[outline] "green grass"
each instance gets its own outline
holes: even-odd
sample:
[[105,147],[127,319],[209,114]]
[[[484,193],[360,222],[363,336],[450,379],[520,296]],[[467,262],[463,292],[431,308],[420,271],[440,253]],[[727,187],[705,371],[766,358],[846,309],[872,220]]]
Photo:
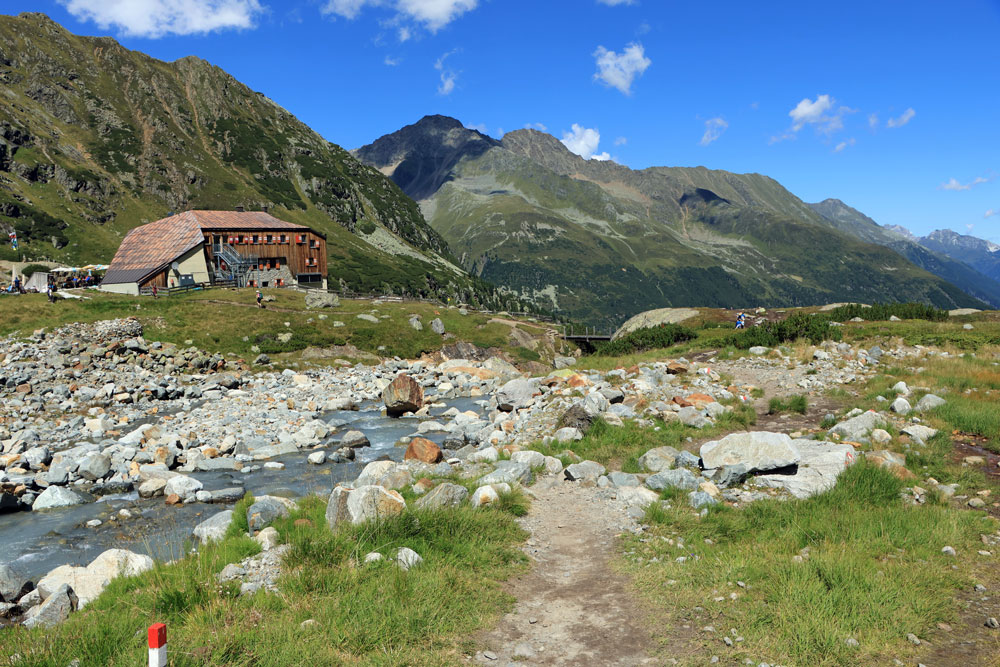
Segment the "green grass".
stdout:
[[[277,299],[262,310],[254,307],[254,290],[225,290],[219,289],[160,298],[132,297],[88,291],[86,300],[62,300],[50,305],[43,294],[0,298],[0,336],[15,333],[27,335],[39,327],[53,328],[71,322],[90,322],[103,319],[137,316],[144,325],[146,338],[186,346],[189,339],[196,346],[207,351],[239,355],[250,361],[256,353],[253,346],[268,354],[296,353],[310,346],[321,347],[352,344],[364,352],[391,357],[417,358],[423,353],[436,351],[448,342],[466,341],[484,347],[509,347],[510,326],[489,322],[490,316],[474,313],[462,316],[457,309],[426,303],[410,302],[376,305],[366,300],[343,300],[340,308],[310,311],[305,308],[303,295],[299,292],[277,289],[263,291]],[[457,338],[447,341],[430,330],[429,321],[437,317],[442,320],[447,331]],[[407,322],[411,313],[420,314],[425,324],[424,331],[414,331]],[[375,324],[358,319],[357,314],[373,312],[390,317]],[[279,342],[278,336],[288,332],[294,334],[289,342]],[[539,336],[546,330],[540,327],[532,330]],[[334,327],[334,321],[343,321],[344,327]]]
[[679,324],[662,324],[656,327],[643,328],[629,333],[616,340],[598,344],[596,354],[603,356],[610,356],[617,357],[655,349],[669,348],[678,343],[689,341],[695,338],[697,334],[692,330]]
[[784,398],[774,397],[769,400],[768,414],[780,414],[786,412],[795,412],[804,415],[808,409],[808,398],[804,395],[795,395]]
[[[132,666],[146,663],[145,628],[157,620],[168,624],[171,665],[426,665],[458,663],[469,634],[492,622],[512,604],[499,582],[524,568],[525,558],[516,545],[526,536],[513,517],[524,510],[524,497],[515,495],[499,506],[477,510],[467,507],[437,511],[409,511],[391,519],[331,532],[324,521],[325,501],[315,496],[300,500],[301,510],[273,524],[291,548],[277,595],[263,593],[236,598],[237,584],[219,586],[214,577],[226,564],[257,552],[258,544],[243,536],[231,536],[173,564],[160,566],[139,577],[115,580],[99,599],[55,629],[30,631],[19,628],[5,630],[0,656],[20,655],[19,665],[66,665],[75,658],[85,665]],[[389,559],[404,545],[424,557],[424,564],[404,573],[388,561],[363,565],[364,554],[377,550]],[[316,623],[303,629],[300,624],[310,618]]]
[[[911,632],[921,636],[956,613],[955,591],[970,584],[969,560],[975,557],[979,534],[996,528],[975,513],[951,510],[941,505],[907,506],[900,498],[902,482],[883,470],[859,463],[843,473],[834,489],[808,500],[759,501],[741,509],[718,506],[701,519],[681,502],[669,509],[654,505],[647,518],[654,526],[651,535],[631,539],[626,547],[644,560],[623,565],[650,603],[699,628],[712,624],[719,633],[703,637],[705,656],[722,652],[734,662],[746,659],[782,664],[811,665],[882,664],[891,656],[905,654],[911,649],[904,638]],[[746,640],[727,650],[720,639],[734,627]],[[682,534],[686,546],[681,550],[655,537]],[[949,558],[940,552],[945,544],[957,549],[961,558]],[[792,560],[807,547],[809,558],[801,563]],[[861,645],[851,649],[844,640],[854,637]],[[689,557],[683,564],[674,560],[680,554]],[[666,641],[671,631],[668,626],[662,630]],[[730,601],[729,593],[738,593],[737,602]],[[746,590],[734,585],[744,581]]]

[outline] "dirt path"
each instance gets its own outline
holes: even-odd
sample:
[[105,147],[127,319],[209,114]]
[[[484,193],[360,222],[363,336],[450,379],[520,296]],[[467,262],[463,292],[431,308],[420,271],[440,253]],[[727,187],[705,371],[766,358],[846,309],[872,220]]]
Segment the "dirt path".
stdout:
[[476,638],[481,649],[474,661],[484,664],[509,665],[571,665],[579,667],[655,665],[650,655],[654,645],[646,626],[646,614],[629,590],[627,579],[615,573],[610,564],[615,552],[616,537],[633,525],[622,507],[601,496],[602,490],[550,479],[540,482],[529,490],[532,500],[531,511],[520,522],[532,534],[524,547],[532,562],[531,571],[509,585],[509,592],[518,599],[515,609],[501,619],[497,628]]

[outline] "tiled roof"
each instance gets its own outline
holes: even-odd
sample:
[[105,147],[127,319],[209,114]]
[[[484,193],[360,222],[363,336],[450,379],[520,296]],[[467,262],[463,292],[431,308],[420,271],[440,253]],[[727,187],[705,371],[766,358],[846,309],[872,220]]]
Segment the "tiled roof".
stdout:
[[103,282],[109,284],[138,282],[164,268],[171,262],[204,242],[204,232],[215,230],[308,230],[308,227],[283,221],[263,212],[211,211],[192,210],[180,213],[133,229],[123,240],[110,265]]
[[235,211],[211,211],[193,210],[184,212],[166,219],[171,220],[177,218],[190,220],[204,230],[257,229],[261,230],[276,229],[286,229],[309,230],[305,226],[287,222],[274,217],[267,213],[256,211],[241,212]]
[[160,269],[185,253],[203,243],[204,237],[202,230],[193,220],[185,218],[183,213],[135,228],[126,236],[115,255],[103,280],[104,284],[126,283],[137,282]]

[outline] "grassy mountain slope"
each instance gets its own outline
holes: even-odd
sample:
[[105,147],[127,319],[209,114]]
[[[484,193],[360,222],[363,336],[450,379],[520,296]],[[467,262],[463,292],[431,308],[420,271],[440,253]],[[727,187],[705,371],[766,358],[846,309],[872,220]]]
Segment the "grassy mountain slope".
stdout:
[[[239,204],[251,209],[268,206],[277,217],[317,228],[328,235],[331,279],[357,288],[496,297],[493,290],[456,267],[445,242],[426,222],[417,206],[392,181],[324,139],[261,93],[252,91],[219,68],[192,56],[168,64],[126,49],[112,39],[74,36],[40,13],[0,17],[0,176],[0,231],[17,230],[25,257],[80,263],[109,261],[124,235],[136,226],[186,208],[230,209]],[[0,258],[14,257],[6,245]]]
[[470,271],[540,303],[594,323],[618,323],[634,313],[654,307],[696,305],[704,306],[803,305],[850,300],[920,300],[947,307],[980,303],[952,285],[925,272],[887,248],[863,242],[835,227],[772,179],[758,174],[740,175],[700,168],[656,168],[634,171],[612,162],[586,161],[568,151],[555,137],[529,129],[508,133],[500,142],[463,127],[455,119],[428,117],[355,152],[359,158],[389,174],[409,195],[420,198],[425,216]]
[[933,245],[894,230],[879,225],[868,216],[836,199],[828,199],[809,206],[836,227],[864,241],[889,247],[918,266],[952,284],[969,294],[995,307],[1000,307],[1000,270],[993,276],[982,273],[971,263],[966,263],[959,257],[953,257],[947,252]]

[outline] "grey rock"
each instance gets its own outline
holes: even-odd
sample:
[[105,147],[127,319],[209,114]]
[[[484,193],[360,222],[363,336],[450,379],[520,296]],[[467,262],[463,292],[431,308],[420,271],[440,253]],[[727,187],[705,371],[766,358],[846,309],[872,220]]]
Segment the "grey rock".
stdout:
[[561,369],[568,368],[573,366],[578,362],[574,357],[557,356],[554,360],[554,364],[556,369]]
[[261,530],[277,518],[289,516],[289,509],[285,504],[276,499],[268,497],[263,497],[256,500],[247,510],[247,519],[250,530],[253,531]]
[[497,406],[500,410],[508,412],[526,407],[533,403],[533,398],[537,388],[536,383],[530,380],[521,378],[516,378],[503,385],[496,393]]
[[837,424],[828,431],[830,436],[839,435],[842,440],[860,442],[866,441],[871,431],[877,428],[884,428],[887,424],[885,418],[877,412],[868,411]]
[[612,486],[617,488],[628,487],[637,487],[640,485],[638,477],[633,474],[626,473],[619,471],[614,471],[608,474],[608,478]]
[[80,461],[77,473],[84,479],[91,481],[96,481],[108,474],[111,464],[109,457],[98,453],[91,453],[86,456]]
[[645,470],[651,472],[658,472],[672,468],[675,464],[680,453],[674,447],[664,446],[649,450],[638,459],[638,464]]
[[679,467],[698,469],[700,468],[700,457],[692,453],[682,449],[677,456],[674,464]]
[[496,469],[492,472],[480,478],[479,485],[489,485],[502,483],[513,484],[517,483],[526,484],[530,483],[532,476],[531,467],[526,463],[510,460],[506,461],[498,461]]
[[37,497],[32,505],[32,510],[40,510],[84,504],[87,500],[82,496],[63,487],[55,486],[50,486]]
[[584,435],[578,428],[565,427],[557,430],[554,435],[557,442],[562,443],[577,441],[583,439]]
[[805,440],[795,440],[794,445],[800,455],[795,475],[784,475],[780,474],[762,475],[754,478],[754,483],[760,486],[783,489],[797,498],[807,498],[830,489],[835,485],[837,477],[855,460],[854,447],[848,444],[838,444]]
[[924,412],[946,404],[945,399],[933,394],[927,394],[920,399],[917,403],[916,408],[917,411]]
[[785,434],[768,432],[731,433],[720,440],[707,442],[700,449],[701,459],[706,469],[735,465],[745,465],[748,471],[764,471],[789,466],[799,462],[799,453],[793,445],[791,438]]
[[899,397],[892,402],[890,409],[898,414],[905,415],[911,412],[912,408],[909,402],[905,398]]
[[360,431],[352,430],[344,434],[340,442],[340,446],[345,447],[354,448],[367,447],[371,444],[367,436]]
[[40,605],[29,610],[27,618],[22,622],[26,628],[45,627],[52,627],[67,620],[71,612],[77,608],[78,598],[70,586],[63,584],[46,598]]
[[194,528],[193,533],[199,540],[203,544],[213,541],[221,540],[225,535],[232,522],[233,516],[233,510],[225,510],[214,515],[208,519],[200,523]]
[[337,294],[319,290],[307,290],[305,298],[305,304],[307,308],[336,308],[340,306],[340,300]]
[[0,601],[5,602],[14,602],[21,598],[31,587],[31,582],[26,571],[21,568],[17,563],[0,563]]
[[596,483],[597,478],[605,474],[606,470],[604,466],[594,461],[585,460],[579,463],[572,464],[565,469],[564,474],[566,479],[570,481],[591,481]]
[[402,547],[398,549],[395,560],[400,569],[407,571],[423,563],[423,558],[413,550],[407,547]]
[[695,491],[689,494],[688,498],[690,506],[696,509],[701,509],[708,506],[718,504],[718,501],[705,491]]
[[416,507],[424,509],[438,509],[448,507],[458,507],[466,500],[469,495],[468,491],[465,487],[451,483],[443,483],[436,486],[425,495],[416,501]]
[[700,483],[698,478],[688,469],[681,468],[673,470],[665,470],[650,476],[646,480],[645,485],[649,488],[655,491],[661,491],[670,488],[678,488],[684,490],[694,490],[698,488]]
[[437,334],[442,335],[445,333],[445,328],[443,323],[440,318],[436,318],[431,321],[430,326],[432,331]]
[[167,496],[175,494],[181,498],[185,503],[195,499],[196,495],[203,487],[203,483],[192,477],[182,475],[178,475],[168,479],[162,493]]
[[685,407],[677,412],[678,421],[687,426],[700,429],[709,426],[711,423],[707,417],[703,415],[701,411],[694,407]]

